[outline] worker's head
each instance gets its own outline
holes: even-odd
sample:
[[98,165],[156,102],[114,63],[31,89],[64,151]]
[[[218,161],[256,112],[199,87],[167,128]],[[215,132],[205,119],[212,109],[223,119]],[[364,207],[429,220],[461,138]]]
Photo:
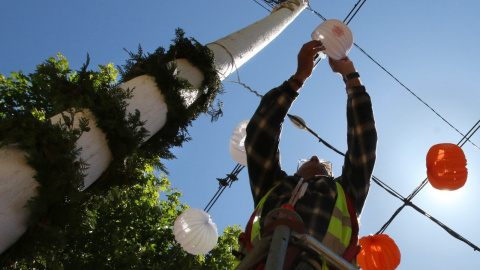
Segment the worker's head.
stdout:
[[[304,179],[308,179],[313,177],[317,175],[322,175],[333,176],[332,168],[330,162],[322,159],[320,159],[316,156],[313,156],[309,159],[300,160],[298,165],[297,172],[296,174],[304,178]],[[300,162],[305,162],[301,165],[300,166]]]

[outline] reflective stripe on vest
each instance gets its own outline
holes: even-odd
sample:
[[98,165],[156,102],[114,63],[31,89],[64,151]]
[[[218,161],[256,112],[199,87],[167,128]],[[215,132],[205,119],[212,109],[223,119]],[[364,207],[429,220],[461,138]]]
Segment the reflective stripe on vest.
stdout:
[[[325,236],[322,242],[324,244],[338,254],[342,254],[349,245],[352,232],[350,215],[348,209],[345,194],[341,185],[335,181],[337,189],[337,197],[328,228]],[[270,194],[276,187],[275,186],[267,192],[267,193],[260,201],[255,209],[256,212],[254,218],[249,222],[252,222],[252,226],[250,238],[251,243],[253,244],[261,238],[261,232],[260,219],[264,203]]]
[[336,253],[341,255],[349,245],[352,234],[352,227],[351,220],[345,195],[343,189],[340,184],[336,181],[337,191],[337,197],[328,228],[322,243],[327,246],[331,249]]
[[255,215],[250,218],[252,219],[248,222],[250,223],[251,221],[252,225],[250,235],[250,242],[252,245],[256,245],[254,244],[261,239],[261,230],[260,219],[262,214],[263,206],[270,193],[279,185],[277,184],[267,192],[257,205],[255,209]]
[[[337,197],[327,231],[322,242],[322,243],[341,256],[350,244],[350,242],[352,235],[352,223],[345,194],[341,185],[336,181]],[[261,239],[261,232],[260,219],[265,201],[273,190],[277,187],[277,185],[270,189],[267,193],[260,201],[255,209],[254,216],[253,214],[249,221],[249,226],[251,223],[250,240],[251,245],[254,245],[257,241]],[[322,259],[322,270],[328,270],[329,268],[326,264],[326,260]],[[352,263],[356,265],[355,258]],[[248,231],[247,236],[248,238]]]

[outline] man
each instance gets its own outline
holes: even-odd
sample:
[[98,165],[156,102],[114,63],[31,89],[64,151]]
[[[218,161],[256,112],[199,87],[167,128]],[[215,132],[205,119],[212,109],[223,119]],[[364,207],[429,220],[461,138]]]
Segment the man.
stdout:
[[[332,71],[341,75],[346,83],[347,101],[347,141],[348,147],[341,176],[334,179],[325,162],[314,156],[300,167],[293,176],[289,176],[280,167],[279,143],[282,124],[288,111],[306,80],[312,74],[315,57],[323,48],[321,41],[311,41],[303,45],[298,55],[298,65],[296,73],[280,86],[273,89],[265,95],[247,127],[246,147],[248,167],[251,188],[256,209],[246,229],[246,240],[250,248],[263,232],[265,216],[272,210],[287,204],[293,207],[303,220],[305,231],[351,263],[355,264],[355,257],[359,250],[357,245],[358,235],[358,220],[367,196],[376,157],[377,136],[370,98],[361,82],[353,64],[348,57],[337,61],[329,59]],[[328,269],[326,263],[319,255],[303,252],[292,265],[298,269]]]

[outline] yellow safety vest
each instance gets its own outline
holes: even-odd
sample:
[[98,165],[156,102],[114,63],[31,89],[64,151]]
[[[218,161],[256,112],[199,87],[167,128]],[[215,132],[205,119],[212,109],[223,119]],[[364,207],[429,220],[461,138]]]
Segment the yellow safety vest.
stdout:
[[[337,197],[328,228],[322,243],[328,247],[337,254],[342,255],[350,244],[352,235],[352,226],[351,217],[348,208],[347,199],[343,189],[339,183],[335,181],[337,189]],[[267,192],[257,205],[255,209],[250,235],[250,242],[254,245],[261,237],[261,232],[260,219],[263,207],[266,200],[270,194],[277,186],[275,186]],[[328,270],[325,260],[322,259],[323,263],[322,270]]]

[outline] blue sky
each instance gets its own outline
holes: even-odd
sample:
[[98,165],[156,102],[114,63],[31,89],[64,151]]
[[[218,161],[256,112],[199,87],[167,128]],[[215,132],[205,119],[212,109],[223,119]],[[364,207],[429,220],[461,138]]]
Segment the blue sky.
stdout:
[[[267,16],[268,12],[253,1],[146,1],[42,1],[4,1],[0,13],[1,36],[0,49],[0,73],[6,75],[13,71],[33,72],[36,65],[59,52],[65,55],[74,69],[80,68],[89,53],[91,60],[90,68],[95,69],[98,64],[123,64],[128,57],[123,48],[134,52],[140,43],[147,53],[161,46],[168,48],[178,27],[203,44],[213,42]],[[464,134],[480,119],[478,81],[480,54],[478,50],[480,18],[477,13],[480,3],[473,0],[442,1],[424,0],[387,1],[371,0],[366,2],[350,24],[356,43],[418,96]],[[183,201],[193,207],[203,209],[218,189],[217,178],[224,178],[237,164],[230,156],[228,148],[230,136],[238,123],[251,117],[260,99],[241,86],[227,80],[238,80],[262,94],[280,84],[296,71],[296,56],[301,45],[309,40],[311,32],[322,20],[306,9],[281,35],[224,81],[225,94],[218,98],[224,102],[224,116],[212,124],[207,116],[200,116],[189,130],[192,141],[173,151],[178,159],[164,162],[170,171],[169,180],[184,194]],[[459,134],[354,46],[349,54],[372,98],[379,137],[377,159],[374,175],[406,197],[426,178],[425,157],[431,145],[447,142],[456,144],[462,138]],[[396,241],[403,255],[399,269],[478,269],[480,254],[408,206],[396,218],[385,232]],[[342,151],[346,150],[345,94],[341,78],[332,72],[323,60],[306,83],[290,112],[303,118],[322,138]],[[476,245],[480,246],[480,234],[475,230],[480,220],[477,210],[480,200],[479,168],[480,150],[468,142],[463,148],[468,162],[469,177],[465,186],[456,192],[438,192],[428,185],[412,200],[415,204]],[[294,173],[298,159],[315,155],[332,161],[335,175],[340,173],[342,158],[321,144],[311,135],[285,122],[280,148],[284,171]],[[239,224],[244,227],[253,209],[247,172],[245,168],[239,175],[239,180],[224,192],[210,212],[220,231],[228,225]],[[361,219],[360,236],[376,233],[402,203],[373,183]],[[311,0],[311,7],[325,17],[343,20],[357,0]],[[470,139],[480,146],[480,133]]]

